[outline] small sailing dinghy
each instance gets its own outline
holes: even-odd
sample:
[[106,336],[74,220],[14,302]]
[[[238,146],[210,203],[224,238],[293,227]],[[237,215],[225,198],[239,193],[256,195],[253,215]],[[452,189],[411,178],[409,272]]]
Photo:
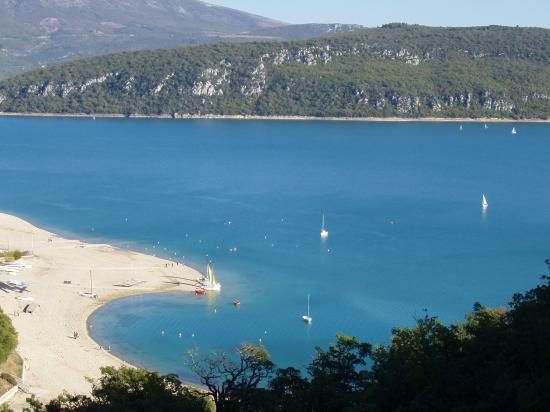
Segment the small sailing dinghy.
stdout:
[[327,237],[328,239],[329,233],[327,229],[325,219],[325,215],[323,214],[322,218],[322,222],[321,233],[320,231],[321,238],[326,239]]
[[310,295],[308,295],[308,296],[307,315],[302,316],[302,318],[306,323],[311,324],[313,319],[312,318],[310,314]]
[[221,285],[218,281],[216,277],[214,271],[212,263],[208,263],[207,268],[207,276],[202,280],[203,287],[205,291],[220,291],[221,289]]
[[485,124],[484,127],[485,131],[486,130],[489,128],[487,124]]
[[482,198],[482,207],[484,210],[488,209],[489,205],[488,201],[485,195],[483,195]]
[[516,135],[517,133],[517,131],[515,127],[513,128],[511,133],[513,134],[511,135]]

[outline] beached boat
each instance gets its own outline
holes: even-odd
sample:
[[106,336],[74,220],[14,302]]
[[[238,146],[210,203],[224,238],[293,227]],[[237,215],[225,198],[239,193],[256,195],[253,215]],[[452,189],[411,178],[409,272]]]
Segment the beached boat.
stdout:
[[482,198],[482,208],[485,209],[483,210],[488,209],[489,205],[488,201],[485,195],[483,195]]
[[28,283],[24,281],[19,281],[11,279],[8,281],[8,285],[10,285],[10,286],[22,289],[26,289],[28,287]]
[[203,296],[201,295],[206,295],[206,290],[202,289],[197,289],[199,288],[195,289],[194,294],[196,295]]
[[325,239],[328,238],[329,234],[329,233],[327,229],[325,220],[325,216],[323,213],[322,217],[322,221],[321,232],[320,231],[321,238]]
[[204,290],[209,291],[220,291],[221,289],[221,285],[218,281],[216,277],[214,271],[212,263],[208,263],[207,268],[207,276],[203,278],[202,282],[202,286]]
[[16,268],[6,267],[0,267],[0,272],[4,272],[9,274],[12,275],[17,275],[20,270],[21,269]]
[[145,283],[145,281],[133,279],[129,279],[129,280],[125,282],[120,285],[122,287],[130,288]]
[[302,316],[302,318],[306,323],[311,324],[313,320],[310,314],[310,295],[308,295],[308,296],[307,315]]

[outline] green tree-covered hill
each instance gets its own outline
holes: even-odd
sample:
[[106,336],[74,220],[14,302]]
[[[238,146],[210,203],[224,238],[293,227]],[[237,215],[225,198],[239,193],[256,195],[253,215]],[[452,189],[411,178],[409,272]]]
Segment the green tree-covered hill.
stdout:
[[0,111],[19,112],[92,113],[207,115],[348,116],[457,117],[550,118],[550,30],[533,28],[488,27],[472,28],[436,28],[392,24],[383,27],[306,41],[223,44],[115,54],[78,61],[31,72],[0,82]]

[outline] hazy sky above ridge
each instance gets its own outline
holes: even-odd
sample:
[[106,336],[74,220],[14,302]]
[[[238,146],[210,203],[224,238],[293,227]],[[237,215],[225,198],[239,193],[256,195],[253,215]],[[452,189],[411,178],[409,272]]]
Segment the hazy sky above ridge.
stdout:
[[550,27],[550,0],[402,0],[235,0],[208,0],[209,3],[230,7],[291,23],[352,23],[375,27],[390,22],[403,22],[435,26],[473,26],[488,25],[527,26]]

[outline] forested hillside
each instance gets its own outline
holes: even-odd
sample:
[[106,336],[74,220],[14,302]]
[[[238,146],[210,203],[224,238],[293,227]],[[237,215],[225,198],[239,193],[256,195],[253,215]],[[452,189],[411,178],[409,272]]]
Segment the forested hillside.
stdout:
[[0,111],[14,112],[97,113],[192,115],[252,115],[417,117],[430,116],[455,117],[550,118],[550,30],[501,27],[466,28],[435,28],[393,24],[382,27],[306,41],[224,44],[116,54],[93,58],[26,73],[0,83]]

